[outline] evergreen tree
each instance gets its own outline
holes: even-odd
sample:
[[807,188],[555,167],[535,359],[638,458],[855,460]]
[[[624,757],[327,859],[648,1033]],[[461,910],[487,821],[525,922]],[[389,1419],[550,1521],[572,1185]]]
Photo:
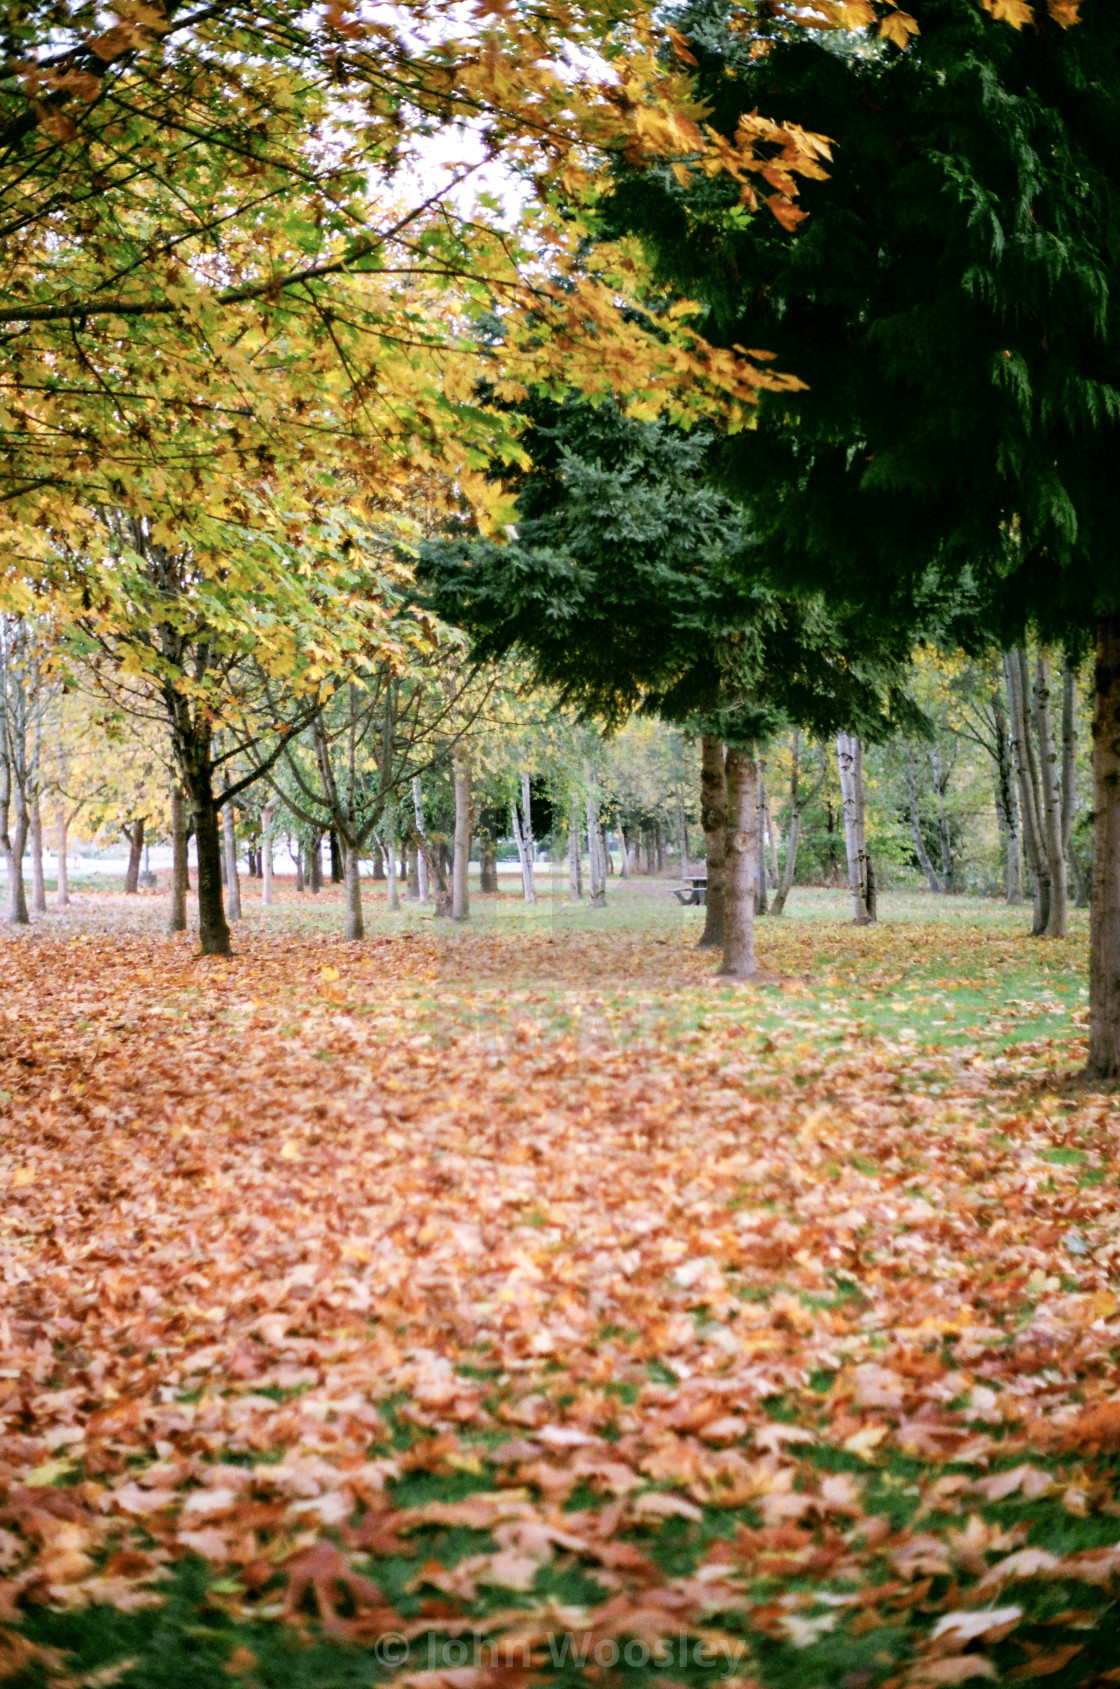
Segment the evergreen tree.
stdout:
[[782,597],[743,562],[756,543],[741,505],[711,485],[712,435],[624,417],[613,405],[542,406],[527,441],[532,465],[519,492],[517,528],[503,546],[469,532],[427,544],[421,562],[439,613],[471,632],[477,659],[496,659],[515,649],[527,654],[536,682],[556,688],[563,702],[615,726],[637,707],[689,725],[705,739],[702,807],[708,844],[709,912],[706,941],[723,945],[725,973],[740,975],[755,971],[752,935],[757,746],[790,721],[823,733],[850,726],[872,737],[886,732],[906,702],[896,681],[908,651],[904,641],[865,637],[810,595]]
[[715,343],[765,345],[808,385],[803,392],[762,399],[758,428],[726,442],[722,472],[752,513],[751,577],[777,588],[821,590],[837,612],[891,629],[918,625],[934,604],[969,648],[1018,639],[1030,623],[1045,638],[1096,643],[1095,810],[1090,1070],[1101,1077],[1120,1076],[1120,496],[1114,465],[1120,440],[1120,322],[1113,283],[1120,258],[1120,14],[1104,0],[1086,0],[1078,26],[1064,30],[1049,16],[1015,31],[966,0],[920,0],[912,8],[921,32],[905,50],[789,31],[769,38],[733,29],[730,8],[705,3],[679,13],[717,129],[731,135],[743,111],[791,111],[835,143],[829,180],[804,184],[806,220],[791,240],[768,218],[747,216],[727,185],[710,178],[619,174],[609,212],[615,227],[641,232],[664,284],[706,304],[706,332]]

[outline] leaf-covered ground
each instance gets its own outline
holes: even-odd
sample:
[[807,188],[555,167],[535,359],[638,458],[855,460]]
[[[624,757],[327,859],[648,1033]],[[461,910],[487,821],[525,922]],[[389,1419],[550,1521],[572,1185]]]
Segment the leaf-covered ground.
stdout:
[[846,927],[840,898],[799,894],[798,910],[759,929],[768,987],[720,987],[694,946],[696,917],[639,886],[603,914],[480,903],[471,929],[379,914],[363,947],[340,943],[330,898],[251,907],[232,962],[196,959],[191,943],[162,936],[162,903],[93,896],[6,943],[0,1078],[0,1462],[1,1674],[21,1684],[347,1689],[394,1679],[449,1689],[535,1681],[859,1689],[1039,1679],[1055,1687],[1120,1681],[1120,1097],[1081,1087],[1084,938],[1043,946],[1022,936],[1023,914],[980,904],[888,901],[878,930]]

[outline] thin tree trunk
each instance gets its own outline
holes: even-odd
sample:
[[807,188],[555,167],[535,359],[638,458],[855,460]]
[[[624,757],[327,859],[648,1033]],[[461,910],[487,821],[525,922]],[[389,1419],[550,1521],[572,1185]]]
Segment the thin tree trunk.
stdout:
[[242,912],[238,871],[235,826],[235,820],[232,803],[227,801],[222,807],[222,827],[228,898],[228,914],[230,920],[237,921],[242,920]]
[[375,882],[383,881],[387,878],[384,851],[380,839],[375,836],[373,840],[373,868],[372,877]]
[[569,814],[568,839],[568,860],[569,900],[580,901],[583,895],[580,841],[580,826],[577,806],[573,802]]
[[937,801],[938,838],[941,862],[941,882],[946,894],[952,893],[955,888],[955,864],[950,827],[945,802],[949,774],[943,771],[939,747],[935,745],[929,751],[934,791]]
[[428,838],[424,836],[419,845],[421,858],[425,864],[427,872],[427,884],[434,894],[434,912],[437,917],[443,918],[450,917],[452,910],[452,898],[444,867],[442,850],[433,847]]
[[[427,852],[418,844],[416,850],[416,897],[421,904],[427,904],[429,896],[429,878]],[[420,776],[413,776],[411,785],[416,831],[422,841],[425,833],[423,807],[423,797]]]
[[869,924],[871,917],[867,902],[867,864],[866,849],[862,834],[862,767],[861,748],[853,735],[838,732],[836,742],[839,775],[843,802],[844,828],[849,887],[853,902],[853,922],[858,925]]
[[[305,891],[304,853],[302,841],[297,837],[295,841],[295,848],[293,859],[296,870],[296,884],[295,888],[298,893]],[[291,840],[289,836],[289,853],[291,856]]]
[[705,923],[699,942],[702,948],[723,948],[725,939],[724,892],[728,797],[726,782],[724,746],[716,735],[704,735],[701,740],[701,822],[705,837],[706,864]]
[[14,784],[15,825],[9,841],[5,825],[5,835],[8,877],[9,907],[8,920],[11,925],[30,925],[30,918],[27,905],[23,869],[23,857],[26,846],[29,828],[29,817],[26,804],[17,780]]
[[133,820],[127,834],[129,841],[129,859],[124,882],[124,893],[135,895],[138,891],[138,883],[142,860],[145,826],[145,819],[140,817]]
[[760,759],[757,764],[758,770],[758,841],[756,871],[756,900],[755,911],[757,915],[767,915],[769,906],[765,845],[767,818],[767,798],[765,782],[765,763]]
[[678,793],[677,807],[678,846],[680,857],[682,878],[687,878],[690,871],[688,831],[683,801]]
[[598,816],[598,795],[589,793],[585,801],[585,809],[588,844],[590,906],[596,908],[603,907],[606,902],[606,891],[602,844]]
[[1088,1073],[1096,1079],[1120,1079],[1120,613],[1100,617],[1096,629],[1095,708],[1093,727],[1093,763],[1095,832],[1090,927],[1090,1027]]
[[1043,936],[1049,923],[1051,888],[1049,860],[1044,813],[1044,800],[1039,762],[1037,710],[1034,703],[1027,650],[1021,646],[1016,652],[1022,713],[1024,727],[1023,740],[1032,799],[1032,816],[1035,833],[1038,868],[1038,881],[1034,935]]
[[726,821],[723,869],[724,937],[721,977],[748,978],[755,975],[754,912],[758,842],[758,764],[746,750],[729,746],[726,757]]
[[620,879],[628,879],[630,875],[630,847],[628,843],[623,823],[620,817],[618,824],[618,832],[620,847],[620,862],[619,875]]
[[908,795],[912,838],[916,857],[923,872],[926,876],[931,893],[941,894],[944,890],[927,851],[921,827],[921,820],[916,771],[912,751],[907,747],[907,773]]
[[802,827],[802,818],[800,808],[791,815],[785,862],[778,889],[771,908],[771,918],[780,917],[784,912],[784,908],[793,883]]
[[1037,717],[1040,771],[1043,806],[1043,831],[1050,878],[1050,899],[1045,936],[1059,938],[1066,937],[1068,926],[1068,898],[1066,864],[1063,834],[1063,807],[1062,774],[1055,740],[1050,683],[1049,656],[1040,648],[1037,653],[1034,694]]
[[1002,654],[1009,701],[1011,750],[1018,780],[1024,845],[1032,882],[1034,901],[1034,936],[1044,933],[1048,918],[1049,893],[1048,870],[1042,839],[1038,793],[1025,692],[1026,655],[1019,647]]
[[496,894],[499,889],[497,869],[497,856],[493,843],[488,840],[480,845],[480,892],[484,894]]
[[1022,898],[1022,844],[1015,786],[1015,771],[1007,720],[1001,688],[997,684],[992,699],[996,739],[996,793],[997,811],[1005,846],[1005,896],[1008,904],[1018,904]]
[[309,841],[308,854],[307,888],[313,895],[317,895],[322,889],[323,885],[322,862],[322,834],[318,833]]
[[185,931],[187,927],[186,903],[188,887],[186,819],[183,792],[178,780],[172,779],[170,791],[171,835],[173,857],[170,906],[167,932],[174,933]]
[[343,857],[343,878],[346,910],[345,937],[347,941],[361,941],[364,935],[359,852],[356,846],[351,846],[343,841],[339,841]]
[[277,806],[275,800],[271,800],[262,807],[261,818],[260,860],[262,884],[262,905],[271,906],[273,902],[273,824]]
[[39,795],[37,791],[31,802],[29,816],[29,837],[32,873],[32,887],[31,910],[38,914],[44,914],[47,908],[45,886],[41,811]]
[[1076,731],[1077,687],[1076,672],[1066,652],[1063,661],[1062,747],[1062,839],[1074,900],[1078,907],[1084,907],[1086,888],[1080,862],[1073,847],[1073,833],[1077,807],[1076,790]]
[[524,832],[516,800],[511,802],[511,827],[518,855],[522,878],[524,902],[531,904],[537,903],[531,851],[531,836]]
[[56,847],[58,867],[57,874],[56,905],[61,908],[70,905],[68,881],[68,818],[64,804],[59,804],[55,812]]
[[345,880],[344,854],[345,850],[334,827],[329,830],[330,870],[331,884],[342,884]]
[[454,803],[454,827],[452,885],[452,920],[461,922],[469,919],[469,895],[468,876],[471,836],[471,771],[466,757],[460,753],[455,758],[453,765]]

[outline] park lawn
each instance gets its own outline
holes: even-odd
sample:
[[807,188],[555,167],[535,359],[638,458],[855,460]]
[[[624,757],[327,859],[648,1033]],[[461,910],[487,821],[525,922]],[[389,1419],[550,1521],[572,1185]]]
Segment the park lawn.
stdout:
[[759,923],[764,987],[721,987],[695,944],[699,916],[642,882],[612,890],[608,911],[480,900],[466,930],[374,906],[363,946],[339,941],[337,894],[248,907],[234,960],[203,959],[161,933],[162,901],[91,896],[8,943],[0,1086],[0,1253],[6,1280],[0,1336],[0,1562],[7,1578],[0,1660],[12,1683],[326,1689],[406,1678],[432,1689],[585,1681],[823,1689],[1037,1679],[1056,1687],[1120,1680],[1120,1293],[1120,1098],[1075,1082],[1083,1052],[1085,932],[1048,946],[1023,937],[1025,913],[978,901],[887,897],[878,929],[852,930],[840,895],[798,892],[783,921]]

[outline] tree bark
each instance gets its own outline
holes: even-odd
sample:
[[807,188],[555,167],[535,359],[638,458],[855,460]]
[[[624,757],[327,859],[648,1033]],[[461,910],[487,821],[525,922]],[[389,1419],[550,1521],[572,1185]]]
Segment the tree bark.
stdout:
[[1088,1074],[1096,1079],[1120,1079],[1120,613],[1100,617],[1096,628],[1095,707],[1093,726],[1093,767],[1095,832],[1090,927],[1090,1025]]
[[45,884],[41,811],[39,795],[37,791],[30,804],[29,819],[29,837],[32,873],[32,887],[31,910],[38,914],[45,914],[47,908]]
[[307,881],[307,888],[313,895],[317,895],[322,889],[323,885],[322,862],[322,833],[314,836],[309,843],[309,855]]
[[586,825],[588,841],[590,906],[597,909],[606,905],[605,852],[599,822],[598,810],[599,806],[598,792],[588,793],[585,802]]
[[495,894],[499,891],[496,851],[492,843],[488,841],[480,845],[480,892],[484,894]]
[[836,742],[839,775],[843,802],[845,841],[849,888],[853,902],[853,922],[858,925],[870,924],[871,919],[867,898],[867,853],[863,835],[862,750],[857,739],[849,733],[838,733]]
[[724,938],[720,977],[749,978],[756,973],[754,934],[754,911],[758,846],[758,765],[753,756],[743,749],[728,747],[725,766],[726,790],[726,822],[723,866]]
[[1022,898],[1022,844],[1018,806],[1015,789],[1015,768],[1002,692],[997,683],[992,699],[996,741],[996,792],[997,812],[1005,847],[1005,897],[1008,904],[1018,904]]
[[124,883],[124,893],[135,895],[138,891],[138,881],[142,860],[145,826],[145,819],[140,817],[133,820],[126,832],[129,842],[129,858]]
[[579,814],[577,806],[573,803],[569,815],[568,838],[568,860],[569,900],[574,901],[581,901],[583,896]]
[[9,838],[6,814],[3,840],[7,860],[8,882],[8,920],[11,925],[30,925],[30,918],[27,905],[23,871],[23,857],[26,846],[29,827],[29,818],[26,804],[18,780],[14,785],[15,825]]
[[330,867],[330,877],[332,885],[344,883],[346,871],[344,867],[344,849],[336,831],[333,827],[329,831]]
[[[429,893],[429,880],[427,852],[417,845],[416,854],[416,897],[421,904],[427,904]],[[424,836],[423,794],[420,777],[415,775],[411,782],[416,831],[421,840]]]
[[804,810],[816,797],[824,783],[826,763],[824,746],[819,747],[820,769],[817,781],[803,798],[800,788],[800,731],[794,730],[791,743],[790,810],[790,828],[784,867],[780,876],[775,874],[778,889],[771,910],[771,918],[781,916],[794,881]]
[[758,762],[758,840],[756,874],[756,900],[755,911],[757,915],[767,915],[769,907],[768,885],[765,844],[767,825],[767,797],[765,781],[765,765],[761,758]]
[[57,871],[56,906],[67,907],[70,903],[68,883],[68,818],[64,804],[59,803],[55,813],[56,849],[58,866]]
[[362,941],[364,934],[359,854],[357,848],[343,844],[343,878],[346,910],[345,937],[348,941]]
[[701,822],[705,837],[706,865],[705,924],[699,942],[701,948],[723,948],[725,940],[724,889],[728,798],[726,780],[724,747],[720,739],[713,735],[703,735],[701,742]]
[[385,881],[387,877],[384,852],[380,839],[375,836],[373,840],[373,868],[372,877],[374,881]]
[[452,920],[462,922],[469,918],[469,897],[468,876],[471,836],[471,771],[465,755],[458,753],[453,763],[454,807],[455,814],[454,825],[452,879]]
[[242,919],[242,912],[237,860],[235,821],[232,804],[227,801],[222,808],[222,827],[228,898],[228,909],[229,919],[237,921]]
[[618,832],[620,848],[620,862],[619,875],[620,879],[628,879],[630,875],[630,847],[628,843],[623,823],[620,817],[618,824]]
[[218,811],[207,778],[196,790],[190,790],[197,854],[197,895],[199,914],[199,938],[202,953],[208,955],[227,955],[231,953],[230,931],[225,917],[221,874],[222,852],[219,835]]
[[273,905],[273,848],[272,829],[277,805],[275,800],[271,800],[261,808],[261,849],[262,904],[267,907]]
[[173,780],[170,790],[171,829],[173,858],[170,908],[168,923],[168,933],[184,932],[187,926],[186,905],[188,887],[186,818],[183,791],[177,780]]
[[1063,657],[1062,746],[1062,841],[1074,900],[1078,907],[1085,907],[1086,891],[1082,869],[1073,845],[1073,833],[1077,809],[1076,786],[1076,741],[1077,682],[1075,670],[1067,653]]
[[518,854],[522,877],[524,902],[532,904],[537,903],[531,849],[531,833],[523,829],[516,800],[511,800],[511,828]]
[[1045,936],[1059,938],[1066,937],[1068,926],[1068,900],[1066,862],[1063,835],[1063,799],[1061,770],[1055,736],[1051,701],[1049,656],[1040,648],[1037,654],[1034,693],[1037,718],[1039,759],[1043,813],[1043,834],[1050,879],[1050,897]]
[[[296,870],[296,892],[301,894],[305,889],[304,854],[302,841],[297,836],[295,843],[294,861]],[[289,836],[289,852],[291,855],[291,840]]]
[[1020,647],[1005,652],[1003,658],[1009,705],[1012,755],[1018,779],[1024,844],[1033,887],[1034,903],[1033,936],[1041,936],[1047,926],[1049,906],[1049,872],[1042,837],[1038,783],[1030,731],[1030,722],[1026,699],[1029,690],[1026,654]]

